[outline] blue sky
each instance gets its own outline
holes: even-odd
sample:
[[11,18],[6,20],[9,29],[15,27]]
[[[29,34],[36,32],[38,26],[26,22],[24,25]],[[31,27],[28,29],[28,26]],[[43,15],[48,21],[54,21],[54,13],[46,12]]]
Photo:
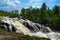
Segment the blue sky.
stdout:
[[23,8],[27,8],[31,6],[34,8],[35,7],[36,7],[40,8],[43,2],[44,3],[45,2],[47,6],[51,8],[55,5],[59,5],[60,7],[60,0],[0,0],[0,10],[11,11],[16,9],[17,10],[21,10]]

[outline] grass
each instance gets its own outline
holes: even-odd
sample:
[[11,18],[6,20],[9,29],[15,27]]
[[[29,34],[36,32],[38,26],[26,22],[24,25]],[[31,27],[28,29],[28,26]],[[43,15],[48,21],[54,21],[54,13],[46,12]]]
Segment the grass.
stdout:
[[[2,29],[0,29],[0,35],[6,36],[10,36],[15,38],[11,40],[51,40],[47,38],[41,38],[35,37],[31,36],[33,37],[26,35],[24,35],[21,33],[10,32],[6,32]],[[17,37],[17,38],[16,39],[16,37]],[[9,39],[9,38],[8,37],[8,39]]]
[[19,40],[51,40],[47,38],[41,38],[35,37],[31,37],[27,35],[26,35],[19,37]]
[[0,28],[0,33],[4,32],[6,31]]

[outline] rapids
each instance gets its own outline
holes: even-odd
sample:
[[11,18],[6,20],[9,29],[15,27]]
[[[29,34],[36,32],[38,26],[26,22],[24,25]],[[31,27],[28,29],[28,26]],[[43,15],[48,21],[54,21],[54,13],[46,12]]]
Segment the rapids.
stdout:
[[[20,33],[24,33],[22,34],[32,36],[41,37],[48,38],[52,40],[60,40],[60,33],[56,32],[53,32],[50,28],[40,24],[36,23],[33,22],[27,19],[20,19],[16,18],[4,17],[0,17],[1,20],[0,20],[3,24],[1,27],[4,27],[6,31],[14,32],[13,31]],[[4,25],[5,26],[3,26],[3,25]]]

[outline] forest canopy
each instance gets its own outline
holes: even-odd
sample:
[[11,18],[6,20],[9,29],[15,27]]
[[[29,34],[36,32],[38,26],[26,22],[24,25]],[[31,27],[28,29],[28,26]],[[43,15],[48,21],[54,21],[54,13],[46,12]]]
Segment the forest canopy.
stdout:
[[27,8],[22,8],[21,12],[21,16],[24,18],[28,19],[34,22],[38,23],[51,27],[53,29],[60,30],[60,6],[55,5],[51,10],[48,6],[47,8],[47,6],[44,2],[40,8],[32,8],[32,7],[25,9]]
[[28,19],[34,22],[42,24],[46,26],[48,26],[52,28],[53,30],[53,28],[60,31],[60,6],[55,5],[51,10],[48,6],[47,8],[47,6],[44,2],[40,8],[34,7],[36,8],[29,7],[31,8],[22,8],[20,13],[19,15],[18,10],[14,10],[10,12],[0,10],[0,16],[4,16],[17,17],[21,16],[26,19]]

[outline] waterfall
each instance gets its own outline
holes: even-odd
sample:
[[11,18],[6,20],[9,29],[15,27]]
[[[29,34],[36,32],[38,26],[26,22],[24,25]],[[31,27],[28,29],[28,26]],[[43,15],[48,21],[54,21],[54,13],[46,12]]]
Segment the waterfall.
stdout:
[[[3,17],[2,20],[4,23],[8,23],[4,25],[8,26],[9,26],[10,27],[6,27],[12,32],[12,25],[18,30],[19,29],[21,32],[21,27],[20,30],[18,27],[22,26],[23,24],[23,27],[30,31],[30,32],[34,32],[43,31],[41,32],[51,31],[51,29],[47,27],[46,27],[43,25],[41,25],[37,23],[31,22],[31,21],[26,19],[24,20],[25,19],[20,19],[16,18],[15,20],[15,18]],[[8,25],[8,24],[9,24],[10,25]]]
[[9,31],[7,29],[7,26],[5,25],[3,25],[5,29],[5,31]]
[[50,38],[52,40],[58,40],[58,34],[55,32],[50,32],[52,33],[48,33],[48,38]]
[[[16,32],[23,32],[24,34],[27,34],[30,33],[30,30],[24,26],[22,23],[19,23],[19,21],[15,21],[15,20],[9,19],[7,18],[6,20],[2,20],[4,22],[9,24],[9,28],[12,33],[12,26],[11,25],[13,25],[16,28]],[[7,20],[7,21],[6,20]],[[18,31],[19,30],[19,31]]]
[[27,20],[24,22],[28,23],[29,26],[33,28],[35,32],[38,32],[40,29],[40,25],[39,25],[36,23],[31,22],[30,20]]
[[48,27],[45,26],[37,23],[35,23],[29,20],[25,19],[12,18],[6,17],[2,17],[1,20],[4,24],[4,27],[7,32],[9,30],[11,32],[16,31],[14,32],[23,33],[25,35],[33,36],[40,37],[48,38],[52,40],[60,40],[60,33],[54,32]]

